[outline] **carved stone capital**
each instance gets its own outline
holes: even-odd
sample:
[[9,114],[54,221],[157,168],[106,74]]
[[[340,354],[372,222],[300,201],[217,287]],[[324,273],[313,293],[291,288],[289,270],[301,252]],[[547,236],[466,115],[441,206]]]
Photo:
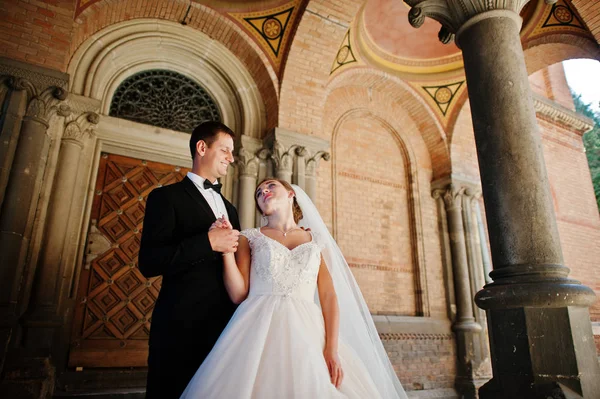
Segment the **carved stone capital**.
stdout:
[[[307,175],[316,168],[320,159],[329,159],[329,155],[326,151],[330,147],[329,142],[319,138],[295,132],[282,128],[276,128],[264,139],[264,146],[265,150],[261,156],[268,156],[273,162],[276,169],[291,172],[296,159],[300,162],[305,163]],[[305,158],[301,161],[297,158]]]
[[306,174],[309,176],[313,176],[316,174],[316,170],[318,167],[320,160],[322,159],[326,161],[329,161],[331,157],[330,153],[325,151],[318,151],[315,155],[306,160]]
[[447,210],[457,207],[461,208],[461,204],[467,205],[472,201],[480,198],[482,194],[481,188],[479,182],[463,178],[464,177],[452,175],[444,177],[432,182],[432,195],[434,199],[442,199],[444,202]]
[[68,116],[71,112],[69,106],[63,102],[67,98],[67,93],[64,89],[57,87],[49,87],[39,93],[33,96],[29,102],[27,108],[26,116],[39,120],[43,123],[48,124],[49,119],[55,114],[62,116]]
[[464,195],[467,188],[463,186],[457,185],[451,183],[447,188],[435,189],[431,192],[434,199],[438,199],[440,198],[443,200],[447,210],[456,209],[462,209],[462,200]]
[[260,163],[260,160],[256,153],[250,151],[245,148],[240,148],[238,152],[237,159],[237,167],[238,165],[240,175],[244,175],[257,176]]
[[81,141],[87,137],[91,137],[94,135],[94,131],[99,121],[99,114],[92,112],[85,112],[77,116],[71,114],[65,121],[65,127],[62,138],[64,140],[70,140]]
[[530,1],[528,0],[514,0],[510,1],[500,0],[404,0],[411,8],[408,16],[409,22],[413,27],[418,28],[424,23],[426,16],[439,22],[442,26],[438,36],[442,43],[449,43],[464,25],[468,21],[474,17],[490,11],[501,10],[512,11],[518,19],[519,14],[524,6]]
[[300,146],[296,145],[293,145],[287,148],[279,141],[275,140],[273,143],[273,147],[271,153],[271,157],[277,170],[292,171],[293,165],[294,155],[296,151]]

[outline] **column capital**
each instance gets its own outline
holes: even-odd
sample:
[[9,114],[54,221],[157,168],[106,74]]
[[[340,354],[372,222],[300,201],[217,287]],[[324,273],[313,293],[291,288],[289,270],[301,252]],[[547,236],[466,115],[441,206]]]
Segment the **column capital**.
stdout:
[[64,101],[67,97],[67,92],[63,89],[59,87],[51,86],[36,94],[31,98],[27,106],[26,116],[36,120],[48,126],[48,123],[51,117],[55,114],[65,117],[71,114],[71,109]]
[[[523,7],[531,0],[516,0],[508,2],[503,0],[404,0],[411,8],[408,16],[409,22],[413,27],[418,28],[423,24],[426,17],[429,17],[439,22],[442,26],[439,32],[438,37],[442,43],[446,44],[453,40],[455,35],[463,28],[466,22],[479,15],[497,10],[512,11],[519,20],[519,27],[521,23],[519,15]],[[558,0],[545,0],[547,4],[554,4]]]
[[330,143],[323,139],[295,132],[282,128],[276,127],[270,133],[264,140],[264,147],[270,150],[270,157],[274,161],[276,168],[292,171],[294,157],[304,157],[308,173],[310,168],[316,168],[320,159],[328,160],[331,156],[326,152],[330,147]]
[[321,159],[328,161],[332,158],[329,152],[323,151],[319,151],[316,153],[310,158],[306,160],[306,174],[312,176],[314,176],[318,167],[319,163]]
[[246,175],[257,176],[262,152],[263,152],[262,143],[260,140],[247,136],[243,135],[238,138],[237,145],[236,164],[239,168],[240,175]]
[[477,182],[461,179],[454,177],[446,177],[432,182],[432,197],[435,199],[441,198],[444,202],[447,210],[455,208],[461,209],[462,205],[463,199],[471,200],[480,198],[481,194],[481,188]]
[[320,151],[327,151],[330,147],[330,142],[317,137],[295,132],[284,128],[276,127],[267,135],[263,141],[266,148],[273,148],[275,142],[281,143],[282,147],[288,150],[293,146],[299,147],[295,155],[302,156],[310,158]]
[[260,163],[260,161],[256,153],[250,151],[245,148],[240,148],[238,152],[237,160],[237,164],[239,168],[239,172],[241,176],[248,175],[256,177],[258,175],[258,171]]
[[62,136],[62,140],[71,140],[79,142],[82,142],[85,138],[94,136],[94,131],[99,121],[99,115],[94,112],[84,112],[78,115],[71,113],[65,120],[65,128]]

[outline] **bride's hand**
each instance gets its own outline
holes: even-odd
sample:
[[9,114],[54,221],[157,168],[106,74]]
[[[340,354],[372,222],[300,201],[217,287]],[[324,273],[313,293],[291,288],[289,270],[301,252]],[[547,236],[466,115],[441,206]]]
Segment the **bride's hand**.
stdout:
[[337,388],[341,385],[343,378],[344,374],[341,365],[337,351],[325,348],[324,352],[324,356],[330,375],[332,384]]

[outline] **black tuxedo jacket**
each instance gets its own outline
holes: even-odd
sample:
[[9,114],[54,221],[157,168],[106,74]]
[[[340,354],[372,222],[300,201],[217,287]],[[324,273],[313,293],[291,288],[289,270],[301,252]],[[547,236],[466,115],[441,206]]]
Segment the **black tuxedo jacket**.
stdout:
[[[175,371],[181,374],[194,373],[211,349],[235,310],[235,306],[229,298],[224,286],[222,254],[212,250],[208,237],[208,229],[216,219],[208,203],[191,180],[186,177],[180,182],[154,190],[148,195],[139,255],[139,269],[146,278],[163,276],[162,286],[152,316],[150,336],[149,374],[159,378],[163,374]],[[231,203],[223,199],[232,225],[236,230],[240,228],[237,211]]]

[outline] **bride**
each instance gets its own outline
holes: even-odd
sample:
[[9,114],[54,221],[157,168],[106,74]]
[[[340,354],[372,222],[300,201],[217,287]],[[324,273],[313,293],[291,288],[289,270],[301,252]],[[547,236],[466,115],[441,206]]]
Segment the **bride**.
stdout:
[[[241,231],[237,253],[224,254],[224,282],[230,298],[240,305],[212,350],[187,386],[181,398],[257,399],[280,398],[310,399],[315,398],[407,398],[387,356],[365,302],[345,260],[310,199],[300,188],[278,179],[267,179],[258,186],[255,199],[258,207],[267,220],[266,227]],[[219,219],[212,228],[232,228],[227,220]]]

